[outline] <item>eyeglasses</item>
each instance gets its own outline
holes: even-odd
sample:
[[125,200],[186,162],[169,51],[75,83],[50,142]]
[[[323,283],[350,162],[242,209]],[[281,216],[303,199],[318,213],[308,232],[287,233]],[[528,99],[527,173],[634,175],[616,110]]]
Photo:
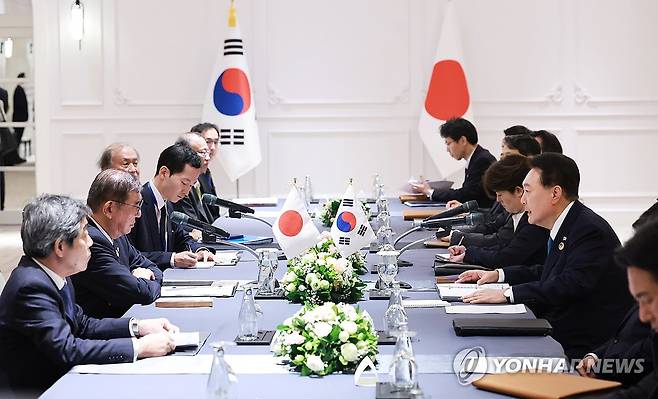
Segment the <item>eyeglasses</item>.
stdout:
[[138,214],[141,213],[141,205],[143,204],[143,200],[140,200],[137,205],[129,204],[124,202],[112,200],[112,202],[114,202],[132,207],[136,209]]
[[197,152],[197,155],[202,158],[209,158],[210,156],[210,155],[209,151],[199,151],[201,152]]

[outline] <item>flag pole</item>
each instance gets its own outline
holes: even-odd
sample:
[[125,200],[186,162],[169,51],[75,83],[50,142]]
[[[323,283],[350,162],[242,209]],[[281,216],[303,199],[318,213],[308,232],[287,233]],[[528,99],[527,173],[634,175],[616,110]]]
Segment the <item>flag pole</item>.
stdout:
[[236,198],[240,198],[240,189],[239,178],[237,178],[235,183],[236,187]]

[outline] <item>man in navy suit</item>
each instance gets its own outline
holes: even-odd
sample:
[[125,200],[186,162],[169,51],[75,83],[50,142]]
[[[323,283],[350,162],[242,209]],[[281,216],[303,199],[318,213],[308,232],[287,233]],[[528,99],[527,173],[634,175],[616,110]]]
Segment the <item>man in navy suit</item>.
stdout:
[[208,171],[208,164],[210,159],[210,155],[206,141],[199,133],[189,132],[180,136],[176,143],[189,146],[201,159],[201,173],[198,180],[194,185],[186,197],[174,203],[173,206],[174,210],[186,214],[192,218],[209,224],[213,223],[215,219],[212,214],[209,206],[201,201],[202,194],[200,182],[204,173]]
[[531,306],[538,317],[546,318],[553,326],[553,337],[561,343],[568,357],[579,359],[611,337],[633,302],[628,292],[626,275],[614,264],[614,250],[620,245],[617,236],[605,220],[578,201],[579,173],[578,167],[572,159],[558,153],[546,153],[530,160],[532,168],[523,182],[524,191],[523,199],[529,222],[549,229],[548,254],[544,264],[535,266],[511,266],[488,272],[465,271],[460,278],[460,282],[508,282],[512,287],[506,290],[483,289],[463,298],[466,303],[523,303]]
[[69,277],[86,269],[92,243],[87,231],[87,217],[89,210],[82,202],[63,196],[44,194],[30,201],[23,210],[21,232],[24,254],[0,296],[0,397],[40,394],[75,365],[131,362],[138,358],[162,356],[176,348],[171,334],[179,329],[164,319],[140,320],[127,318],[98,320],[87,316],[74,300],[75,294]]
[[528,217],[522,202],[523,188],[523,181],[530,169],[529,159],[521,155],[510,155],[492,164],[485,174],[484,181],[487,191],[495,193],[497,201],[510,216],[514,233],[510,242],[501,242],[485,246],[470,244],[450,246],[449,250],[451,262],[463,262],[485,266],[492,268],[516,265],[533,265],[543,263],[546,257],[546,244],[549,231],[543,227],[528,223]]
[[478,137],[476,129],[468,120],[461,118],[447,120],[440,128],[440,135],[444,138],[447,150],[452,157],[458,160],[466,160],[465,178],[461,188],[438,191],[432,189],[427,182],[412,186],[416,192],[422,192],[434,201],[441,202],[447,202],[453,199],[462,202],[476,200],[481,208],[488,208],[493,204],[493,200],[486,195],[482,182],[483,175],[491,164],[497,160],[488,150],[478,145]]
[[87,202],[93,213],[88,218],[89,234],[94,242],[91,248],[91,257],[86,270],[73,276],[72,280],[76,290],[76,301],[87,315],[97,318],[120,317],[134,304],[151,304],[161,295],[162,271],[133,247],[126,236],[131,230],[141,212],[140,184],[130,173],[121,170],[109,169],[97,175],[90,187]]
[[208,259],[213,260],[212,254],[205,249],[179,226],[172,224],[170,216],[173,211],[173,203],[185,198],[198,178],[201,171],[201,158],[187,145],[175,144],[164,149],[159,157],[155,176],[148,182],[142,186],[141,216],[136,222],[129,236],[132,243],[147,258],[163,270],[170,267],[195,267],[197,260],[203,260],[205,255]]

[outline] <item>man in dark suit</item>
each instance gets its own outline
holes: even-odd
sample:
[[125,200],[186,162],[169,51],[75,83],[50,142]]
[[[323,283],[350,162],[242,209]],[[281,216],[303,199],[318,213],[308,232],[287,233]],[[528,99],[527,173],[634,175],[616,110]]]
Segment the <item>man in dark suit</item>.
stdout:
[[175,144],[162,151],[159,157],[155,177],[142,186],[141,216],[136,222],[129,236],[132,243],[143,255],[163,270],[169,267],[194,267],[197,261],[206,258],[213,260],[212,254],[205,249],[179,226],[171,223],[170,215],[173,211],[173,203],[185,198],[198,178],[201,170],[201,161],[198,155],[186,145]]
[[546,244],[549,231],[543,227],[530,224],[522,202],[523,189],[522,185],[525,177],[530,170],[529,159],[521,155],[509,155],[491,165],[484,177],[484,184],[488,192],[495,194],[498,203],[502,205],[507,213],[509,213],[514,233],[510,242],[501,242],[486,246],[472,244],[458,245],[449,247],[450,260],[454,262],[463,262],[485,266],[492,268],[516,265],[529,265],[542,264],[546,257]]
[[461,118],[456,118],[447,121],[440,127],[440,135],[444,138],[447,150],[453,158],[466,160],[465,178],[461,188],[438,191],[432,189],[427,182],[412,186],[416,192],[422,192],[434,201],[441,202],[446,202],[453,200],[464,202],[471,200],[476,200],[481,208],[489,208],[494,201],[486,195],[482,183],[482,177],[487,169],[496,159],[490,152],[478,144],[478,137],[476,129],[469,121]]
[[209,206],[201,201],[202,194],[200,182],[204,173],[208,171],[208,164],[210,159],[210,155],[207,143],[201,135],[193,132],[189,132],[180,136],[176,143],[189,146],[201,159],[201,174],[198,181],[194,184],[188,195],[179,201],[173,204],[174,210],[186,214],[192,218],[209,224],[213,223],[215,219],[212,214]]
[[[27,97],[25,91],[21,85],[17,84],[14,90],[13,97],[13,105],[12,122],[24,122],[28,121],[29,112],[28,107],[28,102]],[[14,128],[16,139],[19,146],[23,135],[24,127],[16,127]],[[21,72],[18,74],[17,78],[21,79],[25,78],[25,74]]]
[[108,169],[97,175],[90,188],[87,203],[93,212],[89,217],[89,234],[94,242],[91,248],[91,257],[86,270],[73,276],[72,280],[76,289],[76,301],[87,315],[97,318],[120,317],[134,304],[150,304],[160,296],[162,273],[156,265],[144,257],[129,241],[126,235],[130,232],[141,212],[140,183],[131,175],[123,170]]
[[488,272],[464,272],[459,279],[463,282],[508,282],[512,287],[506,290],[483,289],[463,298],[466,303],[522,303],[531,305],[537,316],[548,319],[553,327],[553,337],[561,343],[568,357],[579,359],[613,335],[617,327],[632,304],[632,299],[628,293],[626,276],[615,264],[613,255],[620,242],[615,233],[605,220],[578,201],[579,172],[576,164],[572,159],[558,153],[546,153],[530,160],[532,168],[523,182],[524,192],[523,199],[529,222],[549,229],[548,254],[544,264],[535,266],[511,266]]
[[[195,132],[200,133],[205,140],[207,144],[211,162],[217,154],[219,146],[219,130],[215,124],[209,123],[201,123],[191,127],[191,132]],[[199,181],[201,185],[201,192],[217,196],[216,188],[209,168],[199,176]],[[219,216],[219,207],[210,207],[214,220]]]
[[23,210],[21,232],[24,254],[0,296],[0,397],[40,394],[75,365],[131,362],[138,358],[166,355],[176,347],[171,334],[179,329],[164,319],[140,320],[127,318],[98,320],[87,316],[75,302],[75,294],[69,277],[86,269],[92,241],[87,232],[88,208],[80,201],[62,196],[44,194],[30,201]]

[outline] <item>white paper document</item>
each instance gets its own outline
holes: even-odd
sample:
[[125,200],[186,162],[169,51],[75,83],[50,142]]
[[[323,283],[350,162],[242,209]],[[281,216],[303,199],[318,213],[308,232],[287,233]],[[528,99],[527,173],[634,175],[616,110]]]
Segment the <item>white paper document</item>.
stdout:
[[521,314],[527,312],[525,305],[521,304],[514,304],[512,305],[453,305],[446,309],[446,313],[451,314]]
[[454,283],[441,283],[436,285],[442,300],[453,301],[460,300],[464,296],[469,295],[479,289],[505,289],[509,288],[509,284],[505,283],[493,283],[480,285],[476,284]]
[[450,306],[450,303],[442,300],[403,300],[402,303],[405,308],[438,308],[443,307]]
[[237,283],[236,281],[216,281],[210,286],[194,286],[186,285],[178,286],[174,285],[168,286],[163,286],[161,289],[161,297],[197,297],[201,296],[212,297],[230,297],[234,295],[236,289]]
[[248,197],[250,198],[244,197],[246,198],[234,198],[232,201],[238,204],[249,206],[276,206],[278,203],[278,197]]
[[177,347],[198,346],[200,342],[200,337],[199,332],[178,332],[180,333],[173,334],[173,336],[176,346]]

